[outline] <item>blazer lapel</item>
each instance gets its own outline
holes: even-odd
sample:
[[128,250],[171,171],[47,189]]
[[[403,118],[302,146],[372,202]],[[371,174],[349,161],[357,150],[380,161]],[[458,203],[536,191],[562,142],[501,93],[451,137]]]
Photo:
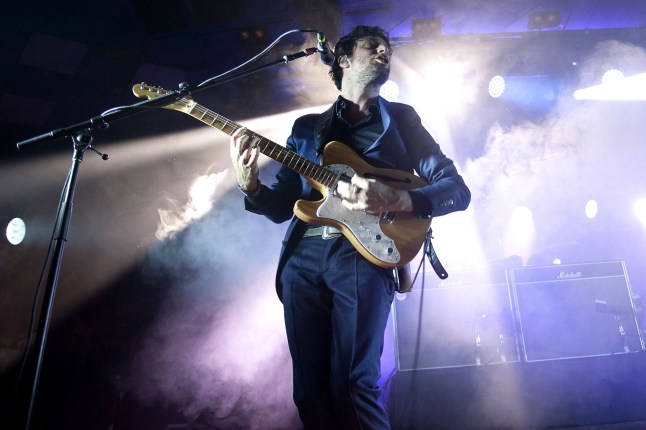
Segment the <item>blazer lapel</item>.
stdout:
[[315,124],[315,137],[316,151],[319,156],[321,156],[325,145],[331,140],[329,136],[331,129],[332,122],[334,115],[336,103],[334,103],[328,110],[321,114]]

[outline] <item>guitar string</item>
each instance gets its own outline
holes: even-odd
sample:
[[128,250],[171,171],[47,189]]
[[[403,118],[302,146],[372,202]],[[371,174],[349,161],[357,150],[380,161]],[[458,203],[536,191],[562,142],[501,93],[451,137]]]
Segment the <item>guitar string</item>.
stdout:
[[[341,174],[331,170],[293,152],[284,148],[276,143],[252,131],[251,137],[259,137],[258,145],[265,141],[265,149],[260,148],[264,154],[282,163],[279,157],[284,151],[283,160],[289,155],[296,159],[293,166],[286,164],[291,168],[297,172],[306,176],[312,177],[320,183],[330,189],[334,189],[340,180],[350,181],[346,178]],[[239,129],[244,127],[191,100],[183,98],[175,102],[185,108],[190,108],[189,114],[202,122],[207,123],[204,118],[208,115],[214,119],[209,124],[211,127],[215,123],[221,124],[220,130],[230,135]],[[141,89],[163,95],[170,91],[163,89],[164,88],[141,85]],[[392,222],[392,212],[386,212],[381,214],[381,218],[386,220]],[[192,113],[197,110],[201,115],[199,118]],[[298,161],[301,161],[304,167],[298,168]],[[266,147],[271,146],[271,152],[267,153]],[[307,167],[310,167],[312,173],[307,174]],[[279,155],[272,155],[276,148]],[[229,131],[225,130],[228,126]]]
[[[340,178],[340,174],[331,170],[295,153],[268,139],[252,131],[251,137],[260,139],[255,143],[261,147],[261,152],[266,155],[286,165],[297,172],[313,179],[331,189],[336,186]],[[182,101],[184,107],[191,108],[191,114],[193,117],[193,110],[202,115],[198,119],[212,126],[217,123],[220,130],[230,135],[239,129],[244,127],[196,103],[192,108],[189,102],[184,99]],[[213,121],[207,122],[204,118],[208,116]]]

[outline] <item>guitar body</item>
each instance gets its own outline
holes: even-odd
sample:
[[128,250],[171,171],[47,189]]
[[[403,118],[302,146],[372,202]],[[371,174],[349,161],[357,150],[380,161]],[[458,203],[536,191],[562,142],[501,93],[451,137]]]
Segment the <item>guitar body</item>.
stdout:
[[[374,264],[384,268],[390,268],[407,264],[416,256],[423,244],[432,219],[417,217],[405,212],[373,214],[362,211],[353,211],[343,207],[341,198],[331,193],[325,185],[309,180],[310,184],[322,193],[323,199],[314,202],[302,200],[297,201],[294,207],[294,212],[299,219],[312,224],[333,226],[342,232],[362,255]],[[350,147],[339,142],[331,142],[326,145],[323,155],[323,164],[328,169],[350,178],[356,174],[362,177],[376,179],[396,189],[411,189],[427,185],[423,179],[407,172],[393,169],[381,169],[373,167],[357,155]]]

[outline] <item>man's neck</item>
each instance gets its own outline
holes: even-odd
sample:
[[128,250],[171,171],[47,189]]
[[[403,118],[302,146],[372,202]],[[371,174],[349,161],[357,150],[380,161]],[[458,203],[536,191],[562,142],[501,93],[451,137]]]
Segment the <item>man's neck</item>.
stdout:
[[352,123],[355,123],[365,117],[370,113],[369,109],[371,105],[376,104],[378,99],[378,90],[373,91],[369,91],[364,88],[359,91],[350,89],[350,90],[341,90],[341,96],[347,101],[344,113],[345,118]]

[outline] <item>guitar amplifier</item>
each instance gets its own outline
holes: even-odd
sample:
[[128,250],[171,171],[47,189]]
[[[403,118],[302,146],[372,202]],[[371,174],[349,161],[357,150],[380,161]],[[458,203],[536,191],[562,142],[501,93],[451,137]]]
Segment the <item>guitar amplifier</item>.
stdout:
[[[398,371],[484,365],[519,361],[520,357],[515,334],[507,276],[504,270],[452,271],[450,277],[441,281],[433,273],[426,277],[426,289],[417,287],[407,294],[398,296],[393,307],[396,358]],[[434,283],[429,287],[429,278]]]
[[634,305],[623,261],[609,261],[596,263],[528,267],[512,270],[510,274],[516,305],[519,334],[523,359],[529,362],[547,360],[628,353],[642,351],[644,346],[640,323],[637,319]]

